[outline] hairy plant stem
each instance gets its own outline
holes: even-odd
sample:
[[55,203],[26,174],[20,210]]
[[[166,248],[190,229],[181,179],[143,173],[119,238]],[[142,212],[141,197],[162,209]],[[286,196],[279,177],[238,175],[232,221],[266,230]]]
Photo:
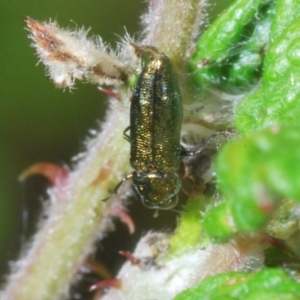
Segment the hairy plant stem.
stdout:
[[128,154],[129,144],[122,138],[122,131],[128,124],[127,115],[118,110],[110,109],[106,120],[102,127],[103,129],[95,138],[89,141],[87,145],[88,151],[69,176],[67,182],[61,187],[53,188],[49,191],[50,205],[48,212],[48,218],[38,231],[28,251],[22,259],[16,263],[17,272],[11,275],[9,284],[7,285],[3,299],[56,299],[60,296],[67,293],[69,285],[77,271],[93,248],[93,244],[96,239],[103,237],[110,224],[108,213],[113,209],[114,201],[103,202],[99,201],[108,196],[108,190],[123,176],[123,172],[129,171]]
[[144,42],[149,45],[153,45],[166,54],[172,61],[175,72],[181,74],[183,68],[185,67],[186,57],[193,49],[196,37],[198,37],[200,25],[203,25],[205,17],[205,10],[206,0],[181,0],[177,1],[169,0],[159,0],[157,1],[150,1],[149,12],[143,19],[145,25],[144,34]]

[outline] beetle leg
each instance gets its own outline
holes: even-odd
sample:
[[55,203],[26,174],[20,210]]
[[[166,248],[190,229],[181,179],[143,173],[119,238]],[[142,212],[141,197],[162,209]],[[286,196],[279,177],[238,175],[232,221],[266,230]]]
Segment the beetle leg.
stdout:
[[159,212],[158,208],[156,208],[154,214],[153,213],[153,218],[157,218],[159,214]]
[[130,174],[126,176],[126,177],[122,179],[122,181],[118,183],[114,190],[112,194],[111,193],[109,197],[108,195],[108,197],[101,200],[102,201],[104,202],[108,200],[116,195],[117,195],[119,189],[123,183],[127,180],[132,178],[133,174],[131,172]]
[[123,131],[123,135],[124,139],[128,141],[129,142],[131,142],[130,134],[129,136],[127,133],[130,129],[130,126],[129,126]]
[[224,131],[220,131],[213,134],[202,144],[200,146],[198,149],[190,151],[186,150],[181,144],[181,150],[180,155],[181,157],[188,156],[192,156],[196,155],[200,153],[206,148],[208,144],[212,142],[216,136],[223,135],[228,135],[228,132]]
[[170,210],[177,213],[182,213],[188,211],[184,208],[181,208],[177,209],[171,208]]

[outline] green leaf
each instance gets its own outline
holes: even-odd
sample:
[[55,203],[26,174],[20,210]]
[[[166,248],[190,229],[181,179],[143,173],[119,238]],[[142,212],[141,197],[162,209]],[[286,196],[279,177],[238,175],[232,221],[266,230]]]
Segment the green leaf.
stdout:
[[250,274],[240,272],[236,272],[221,274],[211,277],[201,282],[198,286],[185,291],[178,295],[174,300],[194,300],[198,299],[205,300],[223,300],[227,299],[238,300],[256,300],[267,299],[286,300],[299,299],[300,295],[300,284],[289,277],[286,273],[279,269],[265,269],[256,273]]
[[269,28],[275,12],[274,2],[263,0],[237,0],[221,14],[221,15],[208,29],[201,37],[198,42],[196,50],[189,62],[189,70],[192,74],[192,81],[199,86],[206,84],[237,86],[253,84],[261,77],[262,66],[265,50],[267,48],[269,39]]
[[[221,207],[215,207],[206,215],[204,224],[212,237],[219,238],[228,236],[230,228],[232,235],[236,230],[249,231],[261,228],[278,205],[283,198],[293,199],[295,201],[300,201],[300,142],[299,127],[295,127],[273,126],[238,140],[228,143],[222,150],[217,160],[217,173],[219,177],[219,186],[226,201]],[[219,226],[214,229],[208,225],[216,220],[215,215],[220,215],[223,210],[224,216],[216,221]],[[227,223],[221,220],[226,219]],[[230,223],[234,222],[234,226]]]

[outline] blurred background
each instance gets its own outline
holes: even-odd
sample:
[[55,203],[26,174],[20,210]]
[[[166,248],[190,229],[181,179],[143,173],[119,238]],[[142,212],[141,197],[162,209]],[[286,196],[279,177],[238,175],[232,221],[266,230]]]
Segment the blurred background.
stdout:
[[41,64],[37,65],[38,60],[28,38],[28,33],[24,28],[24,18],[28,16],[40,21],[56,20],[61,27],[80,27],[91,28],[90,35],[97,34],[101,35],[104,40],[114,46],[119,36],[123,36],[126,28],[130,36],[139,30],[139,16],[146,8],[145,3],[139,0],[53,0],[49,1],[33,0],[0,0],[0,64],[1,68],[0,77],[0,235],[0,274],[6,273],[7,267],[7,261],[16,257],[22,238],[22,233],[27,233],[28,227],[35,223],[38,218],[34,212],[38,213],[47,184],[42,178],[33,178],[22,184],[17,181],[18,175],[26,168],[35,162],[46,161],[60,164],[69,163],[71,158],[83,148],[82,143],[89,129],[98,127],[97,123],[105,114],[106,97],[99,92],[96,87],[88,84],[77,84],[73,91],[56,88],[45,75],[45,69]]
[[[43,178],[33,178],[21,184],[17,180],[19,174],[26,168],[34,163],[44,161],[62,164],[69,164],[72,157],[83,149],[82,143],[90,128],[98,128],[98,123],[105,114],[106,97],[99,92],[96,87],[88,84],[77,83],[76,88],[72,92],[56,88],[45,75],[45,69],[41,64],[37,65],[37,58],[28,38],[28,33],[24,28],[24,19],[28,16],[39,21],[56,20],[61,27],[80,27],[91,28],[89,35],[99,34],[103,39],[114,47],[115,42],[119,40],[118,36],[123,36],[126,29],[130,35],[137,34],[140,29],[140,16],[146,9],[146,3],[140,0],[27,0],[0,0],[0,64],[1,68],[0,77],[0,237],[0,274],[2,283],[9,266],[9,262],[17,257],[22,243],[30,234],[39,218],[47,183]],[[219,3],[218,7],[212,6],[210,10],[216,12],[231,2],[227,0]]]

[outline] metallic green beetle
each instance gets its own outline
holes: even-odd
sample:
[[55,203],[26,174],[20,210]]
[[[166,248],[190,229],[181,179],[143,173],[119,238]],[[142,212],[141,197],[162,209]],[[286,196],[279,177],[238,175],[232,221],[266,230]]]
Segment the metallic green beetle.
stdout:
[[[134,171],[123,179],[116,187],[114,193],[103,201],[108,199],[116,194],[121,184],[126,180],[132,178],[134,187],[140,197],[142,202],[146,207],[156,209],[170,209],[177,205],[177,195],[181,187],[181,182],[177,174],[180,162],[180,155],[181,151],[180,138],[183,110],[181,95],[179,87],[169,58],[152,47],[146,47],[139,50],[142,57],[142,69],[133,92],[130,113],[130,126],[124,130],[124,138],[129,141],[131,145],[130,158],[130,163]],[[130,135],[125,133],[130,130]]]
[[131,165],[135,170],[132,174],[133,183],[135,189],[139,195],[143,204],[149,208],[160,209],[170,209],[177,205],[177,195],[181,186],[181,182],[177,174],[180,162],[180,154],[181,150],[180,141],[180,137],[183,113],[181,94],[171,63],[167,56],[152,49],[142,55],[142,70],[139,76],[134,90],[131,104],[130,119],[130,137],[125,135],[131,145],[130,160]]
[[[212,135],[197,149],[193,151],[188,151],[180,145],[180,137],[183,114],[183,108],[180,90],[170,61],[167,56],[152,47],[137,48],[142,57],[142,70],[139,76],[133,93],[130,114],[130,126],[124,130],[124,138],[129,141],[131,145],[130,158],[130,164],[135,170],[121,181],[116,187],[112,195],[102,201],[105,201],[116,194],[118,189],[125,180],[129,179],[133,179],[133,185],[140,197],[142,202],[146,207],[154,209],[172,209],[177,205],[178,199],[177,195],[181,187],[181,182],[177,173],[182,156],[193,156],[199,153],[218,135],[227,133],[221,131]],[[130,130],[130,135],[125,133]]]

